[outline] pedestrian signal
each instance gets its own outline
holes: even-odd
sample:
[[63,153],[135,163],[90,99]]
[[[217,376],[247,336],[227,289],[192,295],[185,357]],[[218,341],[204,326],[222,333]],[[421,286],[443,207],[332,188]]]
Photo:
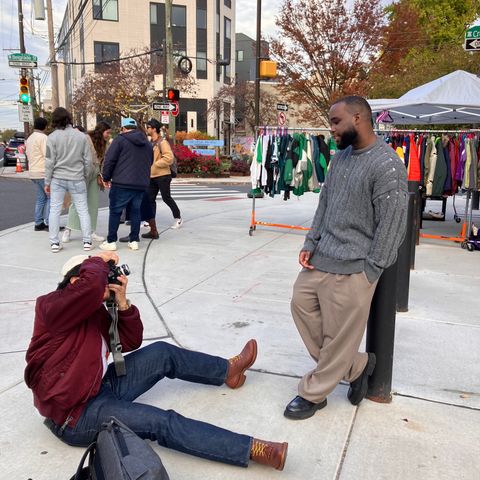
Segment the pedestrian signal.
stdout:
[[25,75],[20,78],[20,85],[19,90],[20,88],[19,97],[20,95],[20,100],[23,104],[27,104],[30,102],[29,83],[28,79]]
[[167,95],[167,100],[171,102],[175,101],[179,101],[179,90],[177,89],[172,88],[168,88]]

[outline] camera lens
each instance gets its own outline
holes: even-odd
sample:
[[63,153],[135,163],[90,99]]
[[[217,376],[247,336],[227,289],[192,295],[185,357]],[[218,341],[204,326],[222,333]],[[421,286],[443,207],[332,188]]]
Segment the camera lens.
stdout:
[[127,264],[123,264],[118,266],[119,271],[125,276],[127,276],[131,273],[129,268]]

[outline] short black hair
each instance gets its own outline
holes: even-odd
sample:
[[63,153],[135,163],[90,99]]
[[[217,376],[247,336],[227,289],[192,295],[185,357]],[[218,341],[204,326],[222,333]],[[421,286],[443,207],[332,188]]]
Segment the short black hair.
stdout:
[[48,124],[48,121],[43,117],[39,117],[35,119],[34,124],[34,129],[44,131],[46,128]]
[[61,107],[57,107],[52,114],[52,127],[55,129],[65,129],[68,125],[72,125],[72,118],[69,112],[65,108]]
[[370,106],[367,100],[361,96],[353,95],[349,95],[351,96],[346,96],[339,99],[335,101],[332,105],[335,105],[341,103],[345,103],[348,107],[352,107],[358,109],[365,114],[367,118],[372,118],[372,111]]
[[155,129],[157,133],[161,133],[160,132],[162,126],[161,123],[157,120],[153,118],[147,122],[147,126],[149,126]]
[[82,264],[79,264],[74,267],[67,272],[64,277],[62,281],[58,284],[57,289],[58,290],[62,290],[69,284],[72,277],[76,277],[80,276],[80,269]]

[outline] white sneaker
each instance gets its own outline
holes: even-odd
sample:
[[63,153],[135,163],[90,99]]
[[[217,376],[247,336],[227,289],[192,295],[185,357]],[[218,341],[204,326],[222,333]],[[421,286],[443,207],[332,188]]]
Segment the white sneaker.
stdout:
[[58,253],[62,248],[62,246],[58,243],[52,243],[51,245],[51,249],[52,253]]
[[173,229],[177,229],[180,228],[183,223],[183,220],[180,218],[176,218],[173,225],[169,228]]
[[150,226],[148,222],[147,221],[143,221],[141,225],[141,227],[148,228]]
[[99,235],[92,231],[91,236],[92,241],[103,242],[105,239],[105,237]]
[[131,241],[133,242],[128,242],[128,247],[132,250],[139,250],[139,245],[137,241]]
[[92,248],[92,243],[90,242],[85,242],[84,241],[83,246],[84,251],[88,251],[92,250],[93,246]]
[[61,240],[63,243],[67,243],[70,241],[71,231],[69,228],[65,228],[65,229],[63,232]]
[[116,251],[117,249],[116,242],[111,242],[105,241],[99,246],[100,248],[101,249],[107,251]]

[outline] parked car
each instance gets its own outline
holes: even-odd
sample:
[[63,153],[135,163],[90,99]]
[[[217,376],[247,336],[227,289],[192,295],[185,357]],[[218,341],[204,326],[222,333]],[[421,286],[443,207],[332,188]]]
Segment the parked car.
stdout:
[[25,138],[15,136],[11,138],[7,144],[4,151],[4,166],[12,165],[16,165],[18,151],[18,147],[25,144]]

